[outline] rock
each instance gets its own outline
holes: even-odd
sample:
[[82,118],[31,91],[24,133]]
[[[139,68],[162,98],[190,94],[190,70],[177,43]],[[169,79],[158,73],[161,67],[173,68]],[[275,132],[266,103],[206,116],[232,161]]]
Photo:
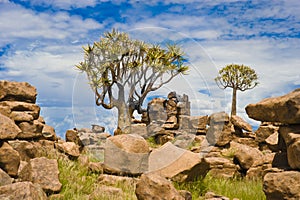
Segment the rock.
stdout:
[[209,144],[219,146],[224,146],[228,144],[229,144],[233,137],[231,129],[231,125],[223,122],[217,123],[213,122],[215,123],[211,123],[211,124],[207,131],[206,138],[209,143]]
[[195,139],[195,135],[193,134],[184,133],[176,136],[174,141],[173,144],[178,147],[180,148],[187,149],[191,147]]
[[94,173],[103,173],[103,163],[97,162],[89,162],[88,167],[89,171],[90,171]]
[[180,195],[185,199],[183,200],[192,200],[192,196],[191,192],[190,192],[186,190],[180,190],[178,191]]
[[43,127],[42,132],[43,137],[48,140],[53,140],[53,141],[57,140],[57,137],[55,131],[53,127],[45,124]]
[[255,148],[254,148],[244,145],[234,142],[230,142],[230,148],[233,149],[234,153],[234,157],[238,162],[241,167],[246,170],[248,170],[250,167],[255,166],[261,165],[264,163],[263,156],[262,152]]
[[262,123],[259,127],[255,132],[256,136],[256,141],[260,143],[265,141],[269,136],[276,132],[278,132],[279,127],[272,125],[274,124],[266,123]]
[[169,199],[176,200],[184,200],[184,199],[180,194],[174,187],[171,182],[166,179],[163,177],[156,174],[142,174],[140,181],[137,183],[135,192],[138,200],[171,200]]
[[111,175],[103,174],[102,174],[98,177],[98,181],[100,184],[111,185],[117,185],[118,183],[124,185],[128,184],[129,185],[134,185],[140,180],[137,178],[127,177]]
[[35,103],[37,94],[36,88],[30,85],[29,83],[25,82],[12,82],[4,80],[3,80],[1,81],[0,82],[0,100],[5,101],[5,100],[12,101],[21,101]]
[[140,124],[131,124],[129,132],[132,134],[136,134],[141,136],[146,139],[149,137],[146,124],[142,123],[138,123]]
[[227,113],[223,112],[219,112],[217,113],[213,113],[213,114],[209,116],[208,121],[209,125],[221,123],[228,123],[229,121],[229,115]]
[[153,98],[148,104],[147,110],[149,118],[149,122],[151,123],[152,122],[163,121],[164,123],[167,119],[167,114],[164,107],[165,101],[165,99],[159,98]]
[[1,186],[0,189],[0,199],[7,200],[47,200],[47,196],[46,195],[40,186],[32,183],[30,182],[17,182],[19,183],[14,183],[9,185]]
[[18,111],[12,111],[10,115],[10,118],[16,122],[25,122],[23,121],[28,122],[33,121],[34,119],[32,115],[26,112]]
[[247,131],[252,132],[253,130],[252,131],[252,126],[241,118],[241,117],[234,115],[232,116],[231,117],[231,123],[235,126],[239,127],[239,128],[244,130]]
[[44,124],[41,124],[39,121],[35,120],[32,122],[22,122],[19,124],[18,125],[22,132],[17,135],[17,138],[20,139],[29,139],[38,138],[42,137],[42,131]]
[[3,116],[5,115],[0,114],[0,140],[2,140],[15,139],[18,134],[22,132],[20,128],[15,124],[13,120],[12,121],[9,117]]
[[232,178],[239,174],[238,171],[238,167],[231,161],[225,158],[221,157],[207,157],[204,161],[208,163],[210,167],[210,171],[209,172],[211,176],[220,178]]
[[300,125],[291,125],[287,126],[281,126],[279,130],[279,133],[280,135],[284,140],[287,147],[287,157],[289,165],[292,169],[300,169]]
[[92,127],[92,132],[95,133],[103,133],[105,131],[105,127],[98,125],[93,124]]
[[[67,130],[65,136],[66,143],[67,142],[73,142],[80,147],[81,147],[85,146],[81,140],[79,135],[78,131],[74,130]],[[90,142],[89,140],[87,145],[91,144],[90,143]]]
[[5,172],[0,168],[0,186],[2,186],[12,184],[13,179]]
[[208,116],[196,116],[180,115],[179,118],[179,129],[188,130],[190,130],[196,134],[198,130],[206,130],[206,128],[208,121]]
[[266,174],[264,178],[263,189],[266,196],[267,200],[284,200],[282,199],[296,200],[300,199],[300,172],[296,171],[283,171],[285,172],[274,173],[270,173]]
[[42,158],[35,158],[30,160],[28,164],[23,169],[20,174],[20,179],[24,181],[31,181],[32,183],[39,184],[43,189],[46,193],[52,193],[59,192],[61,189],[62,185],[59,180],[59,173],[57,160],[53,159],[48,159],[44,157],[40,157]]
[[148,162],[149,154],[150,150],[147,142],[144,138],[138,135],[134,134],[122,134],[124,135],[113,136],[108,138],[105,145],[104,158],[104,171],[120,174],[126,174],[137,175],[147,171],[148,169]]
[[270,150],[274,151],[278,151],[278,140],[279,134],[280,133],[276,132],[272,134],[265,140],[265,141],[268,146]]
[[69,156],[74,157],[72,158],[77,158],[81,155],[80,154],[79,146],[77,145],[73,142],[65,142],[61,143],[56,143],[55,145],[58,150],[64,153]]
[[89,196],[89,200],[92,200],[103,199],[108,196],[113,199],[123,199],[122,196],[124,196],[124,191],[123,193],[122,189],[110,186],[100,185],[99,184]]
[[191,152],[187,150],[179,148],[175,146],[172,143],[168,142],[167,143],[151,152],[149,158],[149,173],[156,173],[166,178],[169,178],[175,181],[181,182],[188,181],[192,181],[199,177],[204,177],[209,169],[209,165],[201,158],[199,154]]
[[255,104],[250,104],[246,107],[246,111],[249,117],[256,120],[260,121],[273,122],[278,122],[286,124],[298,124],[300,120],[300,111],[299,113],[300,105],[300,89],[297,89],[285,95],[278,97],[274,97],[265,99]]
[[223,197],[225,196],[218,195],[212,192],[208,192],[204,195],[204,199],[207,200],[231,200],[227,197]]
[[[40,114],[40,107],[37,105],[33,103],[24,102],[16,101],[2,101],[1,103],[0,101],[0,106],[3,106],[9,108],[10,112],[10,116],[13,120],[14,117],[16,121],[27,121],[32,117],[28,116],[31,115],[34,120],[38,119]],[[20,112],[23,112],[27,114],[23,114]]]
[[18,169],[20,164],[20,157],[18,152],[11,147],[8,143],[4,142],[0,148],[0,166],[5,172],[11,176],[15,177],[18,173]]
[[22,161],[26,161],[28,162],[29,160],[38,156],[38,151],[36,147],[31,143],[27,141],[13,140],[15,141],[10,141],[9,143],[13,148],[15,150],[18,152]]

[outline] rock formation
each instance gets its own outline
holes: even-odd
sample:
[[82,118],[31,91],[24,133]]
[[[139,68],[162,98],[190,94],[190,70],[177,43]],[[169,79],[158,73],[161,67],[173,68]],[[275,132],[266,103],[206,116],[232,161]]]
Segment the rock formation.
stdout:
[[[270,142],[273,131],[278,133],[277,145],[275,147],[273,141],[273,146],[276,153],[273,160],[273,168],[270,173],[267,173],[264,177],[264,191],[268,199],[300,199],[300,193],[299,175],[300,165],[300,92],[299,88],[283,96],[270,98],[265,99],[255,104],[251,104],[246,107],[246,111],[251,118],[264,122],[268,122],[269,125],[263,128],[262,125],[257,132],[261,137],[262,141],[269,141]],[[275,122],[277,126],[271,125],[270,127],[270,122],[274,124]]]

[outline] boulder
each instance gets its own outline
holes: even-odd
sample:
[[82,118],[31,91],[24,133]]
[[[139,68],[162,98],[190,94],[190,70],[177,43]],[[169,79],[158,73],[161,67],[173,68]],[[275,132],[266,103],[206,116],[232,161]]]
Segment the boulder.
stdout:
[[98,125],[93,124],[92,127],[93,134],[94,133],[103,133],[105,131],[105,127]]
[[256,141],[260,143],[265,142],[265,141],[268,137],[274,133],[278,132],[279,127],[277,126],[272,125],[274,124],[268,123],[262,123],[259,127],[255,132],[256,137]]
[[22,132],[20,128],[15,124],[13,120],[12,120],[8,117],[1,114],[0,115],[0,140],[2,140],[15,139],[18,134]]
[[228,123],[229,121],[229,115],[227,113],[223,112],[217,112],[219,113],[214,113],[209,116],[208,121],[209,125],[211,125],[221,123]]
[[274,97],[265,99],[255,104],[251,104],[247,105],[246,110],[247,113],[250,118],[260,121],[273,122],[278,122],[288,124],[298,124],[300,120],[300,89],[297,89],[285,95],[278,97]]
[[32,182],[17,182],[19,183],[15,183],[3,186],[0,187],[0,199],[7,200],[47,200],[47,197],[45,193],[39,185],[31,183]]
[[242,169],[247,170],[251,167],[254,166],[262,165],[264,162],[264,158],[262,152],[255,148],[250,147],[246,145],[241,144],[234,142],[230,142],[230,148],[233,149],[234,153],[234,157],[238,162]]
[[272,134],[265,140],[265,141],[268,146],[270,150],[274,151],[278,151],[278,140],[279,134],[280,133],[276,132]]
[[281,126],[279,130],[279,133],[280,135],[284,140],[287,147],[287,156],[288,162],[290,167],[294,169],[300,169],[300,125],[290,125],[288,126]]
[[184,115],[180,115],[179,118],[179,129],[192,129],[195,134],[198,130],[206,130],[206,128],[208,121],[208,116],[194,116]]
[[15,141],[9,141],[9,143],[13,148],[15,150],[19,153],[20,157],[20,158],[22,161],[26,161],[28,162],[29,160],[38,156],[38,151],[36,147],[31,143],[27,141],[17,140],[13,140]]
[[[78,145],[78,146],[83,147],[84,145],[79,136],[79,135],[78,131],[74,130],[67,130],[65,136],[66,143],[67,142],[73,142]],[[90,144],[90,142],[87,143]]]
[[29,139],[38,138],[42,137],[42,131],[44,124],[41,123],[37,120],[32,121],[34,122],[22,122],[19,124],[18,125],[22,132],[17,135],[17,138],[20,139]]
[[74,158],[78,158],[80,156],[80,152],[78,144],[77,146],[74,142],[64,142],[60,143],[56,143],[55,145],[58,150],[66,154],[66,155],[70,156]]
[[[32,118],[34,119],[34,120],[39,118],[40,112],[40,107],[37,105],[33,103],[24,102],[14,101],[2,101],[1,103],[0,101],[0,106],[3,106],[9,108],[10,112],[10,117],[16,121],[31,121],[28,119]],[[27,114],[22,114],[22,112],[26,113]]]
[[0,168],[0,186],[2,186],[12,184],[13,179],[5,172]]
[[48,159],[44,157],[39,157],[41,158],[35,158],[30,160],[28,164],[22,169],[19,176],[22,181],[29,181],[36,184],[39,184],[46,193],[52,193],[59,192],[61,189],[62,185],[59,180],[59,173],[57,160],[53,159]]
[[165,105],[165,99],[159,98],[153,98],[148,104],[147,110],[150,124],[152,122],[156,122],[160,121],[165,122],[167,119],[167,114],[165,110],[164,103]]
[[232,116],[231,117],[231,122],[233,125],[238,127],[243,130],[251,132],[253,131],[252,128],[252,126],[243,119],[241,117],[234,115]]
[[45,139],[49,140],[53,140],[53,141],[57,140],[57,135],[56,137],[55,129],[51,126],[44,124],[42,131],[42,134]]
[[211,123],[210,126],[207,131],[206,138],[209,143],[209,144],[219,146],[224,146],[230,143],[230,140],[231,142],[233,137],[232,133],[231,126],[230,124],[226,124],[223,122],[219,123]]
[[283,171],[285,172],[273,173],[269,173],[264,176],[264,178],[263,189],[267,200],[284,200],[282,199],[296,200],[300,199],[300,172],[298,171]]
[[20,157],[18,152],[11,147],[8,143],[4,142],[0,148],[0,166],[5,172],[11,176],[15,177],[18,173],[18,169],[20,164]]
[[192,181],[199,177],[203,177],[207,174],[209,167],[208,163],[203,160],[198,153],[194,153],[190,151],[176,147],[172,143],[168,142],[160,147],[152,151],[149,157],[149,172],[158,174],[166,178],[169,178],[175,181],[181,182],[188,181]]
[[5,101],[3,100],[16,101],[23,101],[28,102],[35,103],[37,94],[36,88],[26,82],[12,82],[4,80],[0,81],[0,100]]
[[204,160],[209,164],[210,168],[209,173],[214,177],[229,178],[233,178],[240,173],[238,172],[239,168],[230,160],[222,157],[208,157]]
[[138,200],[171,200],[169,199],[176,200],[184,200],[184,197],[182,197],[172,184],[172,183],[163,177],[156,174],[150,174],[143,174],[137,184],[135,192]]
[[98,182],[101,184],[108,185],[116,185],[121,183],[123,185],[127,185],[125,184],[131,185],[135,185],[139,180],[138,178],[128,177],[118,176],[105,174],[101,174],[98,178]]
[[120,174],[137,175],[147,171],[148,169],[148,162],[149,154],[150,150],[147,142],[144,138],[138,135],[134,134],[125,134],[121,135],[113,136],[108,138],[105,145],[104,158],[104,171],[112,173]]
[[137,123],[139,124],[131,124],[129,132],[132,134],[136,134],[141,136],[146,139],[149,137],[146,124],[142,123]]
[[193,134],[185,133],[180,134],[176,135],[175,139],[173,143],[176,146],[180,148],[187,149],[189,149],[192,145],[195,139],[195,135]]
[[99,185],[95,187],[94,191],[90,194],[88,199],[91,200],[106,199],[105,197],[109,196],[112,199],[123,199],[124,193],[122,189],[121,188],[117,188],[112,186]]

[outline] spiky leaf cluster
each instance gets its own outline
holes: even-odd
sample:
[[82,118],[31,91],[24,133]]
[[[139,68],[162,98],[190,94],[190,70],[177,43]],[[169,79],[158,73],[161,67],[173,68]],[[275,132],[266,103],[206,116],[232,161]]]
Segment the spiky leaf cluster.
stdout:
[[224,89],[228,87],[243,91],[254,88],[254,87],[258,85],[258,77],[254,69],[244,65],[230,64],[220,70],[219,69],[219,74],[215,79],[215,80],[217,84],[220,88]]

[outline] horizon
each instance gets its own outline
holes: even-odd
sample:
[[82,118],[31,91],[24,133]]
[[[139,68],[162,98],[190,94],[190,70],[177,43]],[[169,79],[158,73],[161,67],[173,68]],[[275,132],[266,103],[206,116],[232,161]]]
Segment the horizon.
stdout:
[[260,84],[253,89],[243,92],[239,91],[237,97],[237,114],[243,118],[255,128],[260,122],[249,119],[244,109],[246,105],[258,102],[265,98],[284,95],[300,87],[300,2],[296,0],[262,1],[233,0],[227,1],[190,1],[177,0],[169,1],[153,0],[148,2],[115,0],[111,1],[94,0],[73,2],[60,0],[49,1],[43,0],[0,0],[0,39],[0,79],[4,80],[28,82],[37,88],[37,104],[41,106],[41,113],[47,124],[53,126],[59,136],[63,137],[67,129],[80,128],[85,127],[90,128],[91,124],[98,124],[110,130],[116,126],[116,112],[107,112],[102,108],[96,106],[86,78],[75,69],[75,65],[82,61],[84,56],[82,47],[99,40],[103,33],[115,28],[121,31],[128,32],[131,38],[138,39],[153,43],[164,44],[168,42],[175,42],[181,45],[186,54],[191,69],[189,75],[177,77],[160,90],[149,94],[148,100],[156,96],[166,97],[168,91],[176,91],[179,95],[187,94],[191,100],[192,115],[206,115],[215,112],[224,111],[230,114],[231,106],[231,89],[222,90],[218,88],[213,79],[221,68],[228,64],[234,63],[248,65],[257,72]]

